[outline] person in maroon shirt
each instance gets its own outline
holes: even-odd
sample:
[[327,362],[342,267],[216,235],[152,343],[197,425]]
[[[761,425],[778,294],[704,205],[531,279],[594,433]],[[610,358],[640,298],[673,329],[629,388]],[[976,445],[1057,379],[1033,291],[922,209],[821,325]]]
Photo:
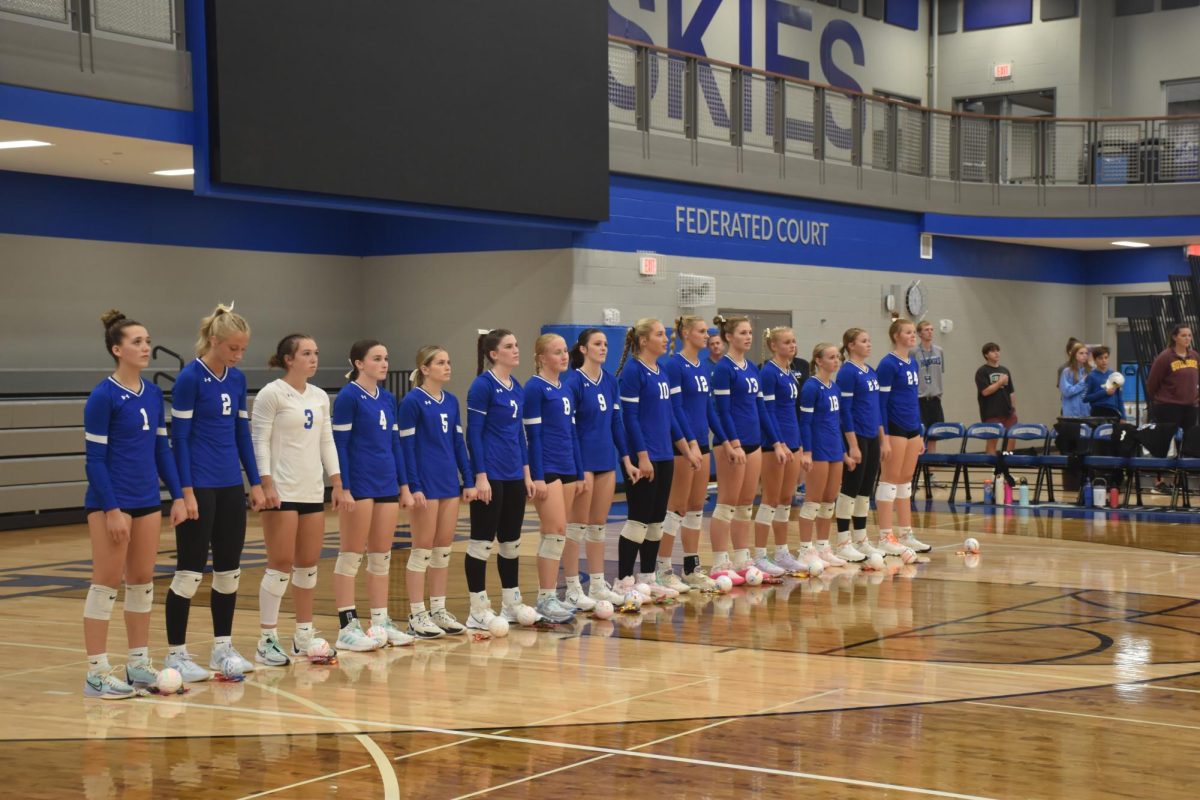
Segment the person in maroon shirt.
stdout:
[[1197,407],[1200,396],[1200,354],[1192,348],[1192,331],[1186,325],[1175,325],[1170,334],[1170,346],[1157,356],[1151,367],[1146,384],[1147,396],[1152,400],[1155,423],[1177,425],[1185,429],[1197,425]]

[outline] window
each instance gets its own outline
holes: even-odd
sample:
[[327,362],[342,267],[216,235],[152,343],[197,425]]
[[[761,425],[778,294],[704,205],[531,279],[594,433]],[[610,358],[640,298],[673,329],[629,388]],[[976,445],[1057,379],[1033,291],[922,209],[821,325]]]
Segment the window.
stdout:
[[1189,115],[1200,114],[1200,78],[1164,82],[1163,85],[1167,115]]

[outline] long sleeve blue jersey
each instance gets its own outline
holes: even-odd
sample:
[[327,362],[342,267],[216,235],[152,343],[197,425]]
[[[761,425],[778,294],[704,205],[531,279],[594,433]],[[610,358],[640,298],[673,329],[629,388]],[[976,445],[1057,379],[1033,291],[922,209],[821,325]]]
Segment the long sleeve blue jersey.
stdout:
[[457,398],[444,390],[438,398],[421,387],[417,387],[404,396],[399,409],[399,435],[408,468],[410,492],[423,492],[428,499],[444,499],[458,496],[463,488],[474,488],[475,482],[465,444]]
[[356,498],[390,497],[396,495],[401,486],[408,484],[407,468],[398,432],[396,398],[380,386],[370,393],[356,382],[351,382],[341,389],[334,401],[332,415],[333,437],[337,448],[343,486]]
[[857,437],[878,438],[881,424],[880,382],[874,370],[868,365],[860,366],[848,360],[838,371],[836,381],[840,391],[840,404],[841,422],[843,430],[855,433]]
[[757,367],[748,359],[740,366],[727,354],[718,363],[712,375],[713,394],[717,412],[726,438],[739,440],[743,447],[753,447],[763,445],[770,447],[781,440],[774,419],[767,413]]
[[88,480],[85,508],[103,510],[149,508],[160,504],[159,479],[165,484],[174,499],[182,496],[177,470],[170,448],[165,423],[163,393],[157,386],[141,381],[140,391],[133,392],[110,376],[96,386],[88,397],[84,412],[85,447],[85,469]]
[[243,468],[251,485],[260,484],[250,431],[245,377],[238,369],[229,366],[220,377],[212,372],[199,357],[180,370],[172,391],[172,421],[171,438],[181,486],[197,488],[218,488],[242,485]]
[[575,421],[575,398],[573,389],[564,379],[555,384],[536,374],[526,384],[523,417],[527,439],[531,477],[535,480],[544,480],[546,473],[573,475],[582,480],[584,473]]
[[572,370],[563,376],[563,382],[569,386],[575,401],[575,419],[584,471],[596,473],[615,469],[614,448],[618,457],[625,457],[629,455],[625,434],[617,380],[609,373],[602,370],[598,381],[594,382],[581,370]]
[[467,397],[467,434],[472,470],[477,474],[485,472],[490,480],[519,480],[524,478],[524,468],[529,463],[526,437],[523,428],[522,414],[524,403],[524,392],[519,382],[511,375],[508,383],[503,382],[489,370],[476,377],[470,386]]
[[810,453],[814,461],[832,462],[841,460],[845,453],[840,408],[840,389],[834,381],[826,385],[820,378],[814,377],[805,382],[801,390],[800,407],[800,427],[804,450]]
[[921,427],[921,421],[918,396],[919,386],[919,375],[917,361],[913,358],[901,359],[889,351],[881,360],[876,370],[881,394],[881,414],[885,423],[907,431],[918,431]]
[[632,458],[644,450],[652,461],[671,460],[674,456],[673,443],[684,437],[674,413],[670,392],[670,384],[665,372],[656,366],[652,367],[635,358],[626,363],[618,379],[628,446]]
[[799,386],[790,369],[782,369],[772,360],[765,363],[760,371],[760,378],[764,404],[769,415],[774,419],[779,438],[791,450],[795,451],[801,444],[797,407],[797,401],[800,391]]

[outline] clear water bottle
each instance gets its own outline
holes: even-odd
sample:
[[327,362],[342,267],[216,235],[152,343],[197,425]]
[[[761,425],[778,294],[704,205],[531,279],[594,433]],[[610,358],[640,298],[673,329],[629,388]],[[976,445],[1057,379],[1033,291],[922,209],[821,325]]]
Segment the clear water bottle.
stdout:
[[1018,502],[1020,506],[1030,506],[1030,497],[1027,479],[1021,478],[1019,485],[1018,498]]

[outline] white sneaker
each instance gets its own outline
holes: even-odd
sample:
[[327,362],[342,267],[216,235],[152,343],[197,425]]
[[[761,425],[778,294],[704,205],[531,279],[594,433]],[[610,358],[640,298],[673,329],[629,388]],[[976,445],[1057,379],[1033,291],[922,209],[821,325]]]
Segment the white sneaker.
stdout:
[[444,608],[429,613],[433,622],[448,635],[456,635],[464,633],[466,629],[456,618],[453,614]]
[[471,611],[466,622],[467,629],[490,632],[490,628],[491,620],[497,616],[490,607],[482,607]]
[[169,654],[164,660],[164,667],[176,669],[181,675],[182,679],[186,683],[208,681],[212,676],[211,672],[198,665],[185,648],[173,656]]
[[882,554],[886,556],[901,556],[909,549],[899,541],[894,533],[890,533],[885,537],[879,539],[877,547]]
[[614,591],[610,584],[604,579],[597,580],[591,580],[588,593],[589,598],[595,601],[605,600],[618,605],[624,601],[623,596]]
[[[526,613],[531,612],[534,619],[533,626],[545,619],[532,607],[521,602],[512,605],[506,604],[502,605],[501,616],[512,625],[520,625],[519,617]],[[528,608],[528,612],[522,611]]]
[[868,558],[849,541],[847,541],[839,547],[836,552],[837,557],[849,563],[859,563],[864,561]]
[[788,571],[768,557],[764,556],[756,559],[753,564],[764,574],[773,578],[777,578],[785,574]]
[[387,635],[387,645],[398,647],[410,645],[415,641],[414,637],[396,625],[393,620],[389,616],[384,619],[384,624],[379,627],[383,628]]
[[[320,639],[318,632],[314,627],[304,631],[297,629],[292,637],[291,652],[292,659],[303,658],[308,658],[308,651],[314,641]],[[329,647],[331,658],[336,656],[336,649],[326,641],[326,643]]]
[[826,565],[824,561],[819,555],[815,548],[810,545],[802,548],[798,557],[808,574],[814,577],[819,575],[824,572]]
[[691,587],[677,576],[672,569],[664,571],[660,571],[656,573],[655,577],[658,584],[674,591],[678,594],[690,593]]
[[291,660],[279,645],[277,634],[261,635],[256,649],[255,660],[259,663],[273,667],[284,667],[290,664]]
[[362,629],[359,620],[355,618],[339,631],[336,644],[338,648],[353,652],[368,652],[378,649],[379,645],[376,640],[368,636]]
[[146,659],[127,663],[125,668],[126,676],[125,682],[136,689],[146,688],[156,685],[158,678],[158,670],[154,669],[150,660]]
[[575,610],[586,612],[594,610],[597,601],[582,591],[582,587],[577,589],[573,588],[568,588],[564,597],[564,603]]
[[677,591],[665,585],[661,584],[657,581],[656,575],[652,574],[644,574],[639,576],[640,582],[645,584],[649,589],[651,602],[658,603],[668,602],[675,599],[680,595]]
[[836,555],[830,545],[826,545],[816,550],[818,556],[828,567],[838,567],[845,566],[847,562]]
[[641,603],[646,603],[650,602],[649,598],[636,590],[635,587],[637,582],[633,576],[629,576],[618,580],[612,586],[613,591],[621,597],[620,603],[624,604],[626,595],[635,594]]
[[699,567],[693,572],[684,574],[682,580],[689,588],[702,592],[712,593],[717,591],[717,586],[715,581],[707,574],[703,568]]
[[446,632],[434,622],[429,611],[427,610],[409,616],[408,634],[423,639],[431,639],[443,637]]
[[227,659],[232,658],[238,662],[240,670],[243,674],[253,671],[255,668],[254,664],[249,661],[242,656],[231,643],[216,645],[213,649],[209,665],[210,669],[217,671],[222,671],[222,665]]
[[917,539],[911,530],[900,540],[900,543],[918,553],[924,553],[932,550],[932,546],[922,542]]
[[871,543],[869,539],[865,538],[863,540],[857,541],[852,541],[853,547],[868,558],[877,554],[882,557],[887,554],[878,549]]
[[773,559],[773,563],[785,570],[785,573],[807,572],[805,565],[789,552],[777,552]]
[[102,673],[94,674],[90,673],[85,677],[84,696],[109,700],[116,699],[126,699],[136,696],[136,689],[116,676],[112,668]]

